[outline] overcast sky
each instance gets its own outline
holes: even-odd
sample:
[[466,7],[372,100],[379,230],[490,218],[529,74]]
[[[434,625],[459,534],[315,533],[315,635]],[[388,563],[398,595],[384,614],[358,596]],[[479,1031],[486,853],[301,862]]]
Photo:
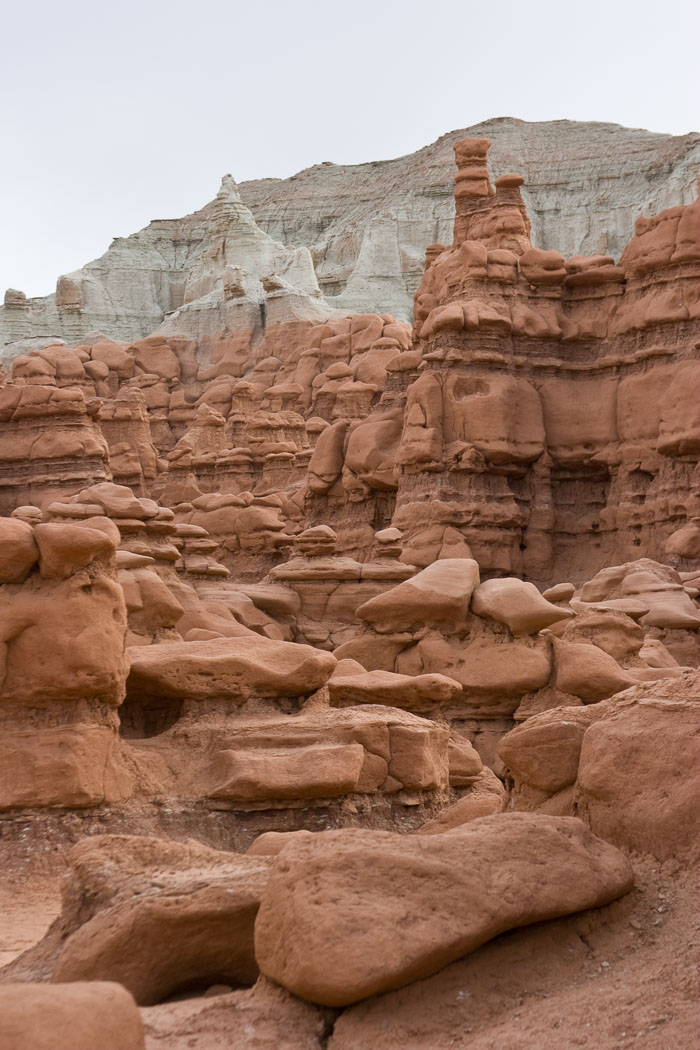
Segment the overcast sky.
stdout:
[[601,120],[675,134],[700,130],[700,3],[696,0],[521,0],[245,0],[35,0],[5,5],[2,17],[0,164],[0,296],[8,285],[37,296],[54,291],[56,277],[102,254],[114,236],[131,234],[154,218],[172,218],[195,210],[215,195],[221,175],[230,170],[238,181],[267,176],[285,177],[325,159],[341,164],[389,158],[415,151],[446,132],[501,115],[534,121],[554,119]]

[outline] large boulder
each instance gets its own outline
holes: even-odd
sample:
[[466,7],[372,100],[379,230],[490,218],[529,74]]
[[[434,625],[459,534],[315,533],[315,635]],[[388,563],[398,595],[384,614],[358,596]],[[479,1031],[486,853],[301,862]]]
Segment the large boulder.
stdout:
[[0,987],[0,1046],[5,1050],[145,1050],[144,1033],[139,1012],[131,995],[119,983],[91,981],[61,985],[53,985],[26,983],[10,984]]
[[251,632],[242,637],[138,646],[129,649],[130,669],[127,685],[127,695],[196,699],[227,697],[240,704],[251,696],[270,697],[295,697],[308,695],[322,686],[330,676],[337,662],[332,654],[304,645],[268,639]]
[[255,929],[256,956],[262,973],[302,998],[327,1006],[341,1007],[426,977],[505,930],[610,902],[630,889],[634,878],[628,861],[616,848],[595,837],[580,820],[518,813],[484,817],[447,834],[412,836],[357,830],[332,831],[290,843],[280,854],[263,897]]
[[688,674],[663,690],[664,696],[646,687],[637,687],[637,702],[622,702],[588,728],[582,742],[577,779],[577,809],[595,832],[624,847],[653,854],[662,860],[689,852],[697,856],[700,846],[700,808],[698,794],[700,779],[700,697],[697,675]]
[[479,567],[474,560],[467,558],[438,560],[412,578],[367,601],[355,611],[359,619],[371,623],[374,628],[382,633],[421,626],[426,623],[457,627],[465,622],[472,593],[479,583]]
[[635,684],[637,680],[620,666],[615,659],[597,645],[563,641],[553,638],[555,666],[554,686],[560,691],[577,697],[588,703],[602,700]]
[[411,676],[376,670],[369,672],[346,675],[334,674],[328,682],[330,700],[333,705],[340,706],[368,703],[394,706],[411,711],[423,711],[432,709],[451,699],[461,692],[461,683],[441,674],[432,674]]
[[471,603],[472,612],[479,616],[492,619],[507,626],[513,634],[533,634],[559,621],[572,618],[575,614],[569,609],[560,607],[551,603],[543,597],[534,585],[515,578],[488,580],[478,586],[474,592]]
[[113,980],[127,988],[139,1004],[151,1004],[180,991],[222,981],[239,985],[251,985],[259,974],[253,951],[253,923],[268,875],[269,861],[264,857],[251,858],[210,849],[195,843],[180,843],[134,836],[101,836],[98,841],[85,840],[71,854],[72,874],[64,895],[63,927],[65,936],[52,972],[52,981]]

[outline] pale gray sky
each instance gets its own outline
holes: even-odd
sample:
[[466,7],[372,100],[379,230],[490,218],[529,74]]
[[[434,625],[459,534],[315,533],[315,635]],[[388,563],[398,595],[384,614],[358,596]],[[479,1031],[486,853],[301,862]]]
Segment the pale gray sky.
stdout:
[[56,277],[102,254],[114,236],[131,234],[153,218],[175,217],[197,209],[215,195],[221,175],[230,170],[239,181],[266,176],[286,177],[323,159],[345,164],[409,154],[448,131],[501,115],[533,120],[559,119],[604,120],[678,135],[700,129],[700,4],[695,0],[476,0],[129,0],[36,0],[5,5],[2,17],[0,160],[0,295],[8,285],[37,296],[54,290]]

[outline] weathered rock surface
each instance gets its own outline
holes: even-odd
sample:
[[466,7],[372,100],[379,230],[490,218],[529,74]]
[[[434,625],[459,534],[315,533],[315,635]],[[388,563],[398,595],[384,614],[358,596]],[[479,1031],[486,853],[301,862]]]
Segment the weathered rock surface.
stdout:
[[579,821],[514,814],[491,816],[467,825],[457,834],[409,838],[362,831],[331,832],[287,845],[273,869],[256,921],[256,957],[263,973],[300,997],[328,1006],[343,1006],[427,976],[509,928],[608,903],[632,887],[632,871],[622,853],[593,836]]
[[[351,1009],[332,1035],[333,1008],[410,983],[417,1000],[442,977],[416,982],[502,931],[611,900],[629,886],[629,866],[615,847],[635,853],[643,874],[682,871],[697,856],[698,672],[700,653],[699,205],[681,190],[697,140],[624,133],[636,170],[626,174],[595,151],[620,139],[621,130],[556,122],[558,154],[545,127],[497,120],[507,134],[491,151],[484,137],[455,141],[454,211],[442,243],[421,244],[428,212],[432,240],[448,198],[441,158],[453,136],[411,158],[343,171],[327,164],[260,192],[259,206],[320,238],[313,255],[264,233],[227,177],[214,203],[180,223],[157,224],[115,245],[101,262],[60,279],[55,301],[30,301],[10,290],[0,320],[23,330],[56,322],[66,338],[29,338],[9,348],[0,381],[0,512],[0,604],[0,797],[3,876],[61,864],[55,845],[91,835],[74,850],[61,915],[41,942],[13,962],[0,980],[120,980],[142,1004],[178,999],[149,1009],[149,1040],[184,1050],[194,1041],[311,1049],[359,1038],[358,1018],[402,994],[382,995]],[[621,258],[612,242],[557,251],[597,229],[596,209],[618,214],[623,184],[648,198],[681,193],[653,218],[639,218]],[[543,923],[528,935],[511,934],[456,965],[494,1002],[503,994],[485,971],[502,943],[542,945],[554,924]],[[637,893],[610,908],[609,916],[644,915],[644,951],[664,932],[665,902],[646,909]],[[379,1047],[387,1031],[415,1050],[456,1042],[423,1037],[427,1024],[405,1021],[363,1040]],[[525,129],[540,151],[522,154],[532,185],[496,162]],[[556,924],[560,960],[573,933],[608,925],[593,915]],[[375,295],[379,278],[393,313],[344,313],[348,303]],[[568,185],[566,206],[550,179],[567,171],[594,174],[589,186]],[[306,191],[323,201],[331,179],[337,192],[319,231]],[[541,236],[555,204],[568,226],[558,245]],[[396,320],[421,268],[413,327]],[[96,316],[119,329],[120,343],[87,328]],[[357,177],[364,180],[362,207],[339,191]],[[149,835],[197,838],[247,855]],[[417,192],[414,166],[426,172],[428,194]],[[252,925],[262,895],[257,955]],[[587,191],[586,231],[577,223]],[[599,175],[608,199],[594,200]]]
[[[5,565],[0,597],[0,808],[63,806],[83,807],[127,798],[132,787],[120,750],[116,710],[124,698],[126,671],[124,656],[126,610],[122,591],[114,576],[115,541],[101,529],[49,523],[32,526],[20,520],[1,518],[0,527]],[[92,522],[102,521],[109,531],[111,521],[97,518]]]
[[[153,889],[99,912],[68,938],[59,955],[51,978],[55,983],[89,980],[115,980],[129,990],[139,1004],[154,1004],[169,995],[209,983],[229,982],[237,986],[253,984],[258,973],[253,951],[253,926],[267,874],[267,863],[223,854],[203,859],[206,870],[183,871],[166,879],[168,884],[157,893]],[[156,870],[152,878],[162,883],[163,872]]]
[[700,697],[697,671],[687,671],[681,677],[651,685],[637,685],[608,700],[584,707],[559,707],[531,717],[503,738],[498,748],[509,776],[514,780],[513,801],[517,809],[578,814],[586,821],[595,833],[627,849],[651,853],[663,860],[673,856],[694,856],[700,847],[700,826],[696,801],[700,751]]
[[[0,343],[50,334],[75,342],[90,330],[100,330],[112,338],[134,340],[150,334],[168,313],[190,302],[202,301],[191,312],[200,316],[212,310],[209,300],[214,275],[231,303],[246,295],[250,282],[274,273],[306,294],[314,292],[313,266],[326,301],[353,312],[389,311],[407,321],[426,249],[433,242],[449,243],[454,213],[451,185],[452,146],[468,135],[492,136],[498,141],[491,158],[495,172],[519,170],[525,177],[535,243],[541,249],[555,249],[569,256],[604,254],[619,256],[638,216],[691,201],[700,155],[698,135],[672,137],[610,124],[563,121],[532,123],[504,117],[446,135],[411,156],[350,166],[318,164],[286,180],[270,179],[243,184],[237,189],[261,230],[289,247],[272,244],[272,260],[263,253],[236,209],[237,227],[221,226],[222,197],[235,197],[235,187],[227,176],[217,199],[193,214],[176,220],[157,220],[132,237],[118,238],[102,258],[59,280],[56,295],[34,301],[11,294],[3,309]],[[255,297],[244,304],[252,316]]]
[[63,985],[15,984],[0,987],[0,1044],[7,1050],[97,1050],[145,1050],[143,1025],[133,998],[122,986],[113,982],[90,981]]
[[140,695],[202,699],[226,696],[243,703],[250,695],[289,697],[308,695],[324,685],[335,667],[334,656],[310,647],[269,640],[247,631],[235,639],[218,639],[136,647],[129,652],[130,667],[127,691],[134,695]]

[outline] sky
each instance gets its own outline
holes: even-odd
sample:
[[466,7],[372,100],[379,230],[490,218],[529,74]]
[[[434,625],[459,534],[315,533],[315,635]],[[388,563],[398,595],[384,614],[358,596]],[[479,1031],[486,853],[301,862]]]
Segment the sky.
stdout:
[[0,23],[3,41],[0,81],[0,296],[9,285],[36,297],[54,291],[56,278],[101,255],[115,236],[128,236],[155,218],[172,218],[192,212],[214,197],[222,175],[230,171],[238,181],[271,176],[284,178],[323,160],[347,164],[410,154],[447,132],[493,118],[600,120],[672,134],[700,131],[700,4],[695,0],[521,0],[246,0],[60,0],[33,0],[32,4],[6,4]]

